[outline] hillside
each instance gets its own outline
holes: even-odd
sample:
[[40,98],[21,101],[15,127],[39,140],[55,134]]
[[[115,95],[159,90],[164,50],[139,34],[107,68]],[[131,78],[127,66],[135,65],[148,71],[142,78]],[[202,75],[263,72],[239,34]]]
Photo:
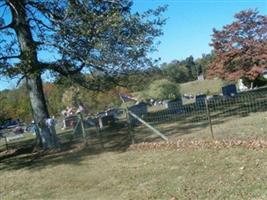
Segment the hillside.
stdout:
[[181,93],[184,94],[188,94],[195,95],[203,93],[216,94],[222,93],[221,92],[221,88],[224,84],[224,82],[223,81],[219,79],[214,79],[216,80],[198,80],[180,84]]

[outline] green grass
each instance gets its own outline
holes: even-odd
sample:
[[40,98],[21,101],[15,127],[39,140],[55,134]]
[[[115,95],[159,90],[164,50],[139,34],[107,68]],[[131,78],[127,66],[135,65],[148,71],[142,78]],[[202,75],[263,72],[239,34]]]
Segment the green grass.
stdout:
[[[254,150],[239,146],[218,149],[214,148],[200,147],[196,149],[184,147],[178,151],[164,148],[148,149],[139,151],[133,150],[128,150],[131,141],[126,128],[122,123],[111,129],[105,129],[102,133],[102,145],[100,145],[100,139],[92,128],[88,130],[90,134],[87,147],[83,146],[82,139],[73,137],[71,131],[59,133],[59,137],[62,144],[62,151],[43,153],[32,153],[28,146],[33,142],[33,138],[29,137],[19,142],[12,143],[10,152],[4,152],[4,144],[0,149],[0,199],[90,199],[103,200],[116,199],[120,200],[137,199],[159,199],[163,200],[188,199],[267,199],[267,165],[266,148]],[[244,140],[257,139],[267,140],[267,112],[259,112],[265,110],[264,98],[261,102],[256,101],[247,109],[243,101],[236,109],[236,103],[232,102],[231,106],[224,105],[211,111],[214,134],[216,139],[240,139]],[[197,110],[194,113],[168,120],[159,122],[151,122],[151,124],[174,141],[178,139],[190,140],[211,140],[208,121],[202,119],[206,112]],[[133,129],[135,142],[155,141],[161,139],[145,127],[140,126]]]
[[207,149],[176,151],[169,151],[151,150],[139,152],[135,151],[117,152],[106,152],[98,154],[88,149],[79,150],[62,155],[54,155],[41,157],[23,168],[17,169],[2,168],[0,172],[1,176],[0,199],[84,199],[107,200],[111,199],[123,200],[136,199],[140,200],[145,199],[159,199],[163,200],[178,199],[267,199],[267,194],[266,190],[267,184],[267,150],[258,151],[241,148],[220,149],[222,150]]
[[218,94],[222,93],[221,88],[224,84],[224,82],[223,81],[219,79],[214,79],[216,80],[201,80],[193,81],[186,83],[180,84],[181,90],[181,94],[188,94],[195,95],[203,93],[205,94],[209,93],[210,94]]
[[[41,154],[26,152],[17,155],[5,156],[4,151],[0,156],[1,163],[0,168],[1,183],[0,192],[0,199],[94,199],[103,200],[116,199],[120,200],[137,199],[159,199],[163,200],[186,199],[267,199],[266,189],[267,185],[267,149],[253,150],[237,146],[223,149],[207,148],[203,147],[198,149],[183,148],[179,151],[167,149],[151,149],[138,151],[134,150],[127,151],[129,143],[125,144],[122,139],[128,136],[125,128],[120,127],[119,129],[108,129],[102,132],[104,149],[96,143],[96,138],[89,138],[89,147],[83,147],[79,141],[74,140],[68,143],[71,132],[61,133],[60,138],[65,142],[62,151],[45,154]],[[266,139],[267,127],[265,122],[267,113],[253,113],[245,117],[226,120],[224,123],[215,126],[215,137],[220,139],[235,138],[243,139],[254,138],[261,138]],[[209,127],[187,127],[186,129],[178,128],[177,123],[168,123],[159,125],[171,139],[210,139]],[[153,136],[151,131],[142,126],[134,129],[136,142],[149,141]],[[217,128],[223,132],[218,132]]]
[[[211,102],[209,104],[210,115],[215,138],[220,139],[229,139],[233,138],[237,139],[258,138],[267,139],[267,115],[266,92],[259,92],[252,95],[251,93],[245,95],[245,94],[240,95],[233,98]],[[176,109],[170,110],[165,109],[161,110],[152,111],[146,116],[145,120],[147,121],[163,133],[171,138],[177,138],[184,137],[193,139],[200,138],[210,138],[210,129],[207,114],[206,106],[204,105],[189,104],[189,105],[180,106]],[[135,132],[144,134],[145,131],[149,135],[149,130],[143,127],[137,127]]]
[[[212,120],[212,126],[215,138],[220,139],[267,139],[267,112],[261,112],[257,113],[251,113],[245,117],[235,116],[228,117],[222,119]],[[154,126],[156,128],[166,135],[173,139],[181,138],[200,139],[206,139],[211,138],[210,126],[207,120],[203,120],[198,122],[187,121],[188,119],[183,120],[178,118],[176,121],[171,121],[159,124],[155,123]],[[146,132],[147,136],[148,135],[152,133],[146,128],[141,126],[141,127],[136,128],[136,134]]]

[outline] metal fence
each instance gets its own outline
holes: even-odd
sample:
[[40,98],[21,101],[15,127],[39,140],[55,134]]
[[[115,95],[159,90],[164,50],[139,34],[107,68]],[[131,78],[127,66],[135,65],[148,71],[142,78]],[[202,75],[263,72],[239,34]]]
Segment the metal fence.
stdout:
[[[267,134],[267,92],[261,91],[251,91],[249,92],[239,93],[233,96],[218,96],[211,98],[205,98],[201,101],[188,104],[178,104],[168,108],[160,107],[162,108],[150,107],[149,112],[144,116],[139,116],[145,121],[158,130],[170,139],[177,138],[203,138],[228,139],[233,138],[237,139],[254,138],[266,138]],[[144,126],[134,127],[135,135],[146,132]]]
[[[212,98],[203,98],[193,103],[178,103],[171,106],[162,105],[158,106],[151,106],[142,104],[141,112],[135,105],[134,109],[128,108],[119,110],[119,114],[115,117],[106,116],[98,117],[87,117],[81,118],[81,116],[75,117],[76,122],[66,130],[61,130],[62,124],[62,120],[58,120],[57,129],[58,136],[61,144],[66,144],[70,146],[76,143],[84,142],[93,148],[124,148],[133,143],[152,141],[159,139],[172,140],[184,138],[193,139],[241,139],[254,138],[267,139],[267,92],[258,90],[235,94],[234,96],[216,96]],[[26,133],[23,137],[12,140],[9,139],[16,135],[9,132],[5,132],[0,139],[0,145],[2,149],[17,147],[21,145],[32,144],[34,143],[35,136],[30,133]]]

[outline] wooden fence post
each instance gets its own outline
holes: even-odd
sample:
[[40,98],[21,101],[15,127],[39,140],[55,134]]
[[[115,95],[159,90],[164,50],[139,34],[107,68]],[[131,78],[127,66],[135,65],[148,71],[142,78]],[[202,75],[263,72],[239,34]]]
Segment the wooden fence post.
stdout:
[[213,130],[211,118],[210,114],[210,110],[208,104],[207,98],[205,98],[205,102],[207,114],[209,125],[212,139],[214,139],[214,135]]

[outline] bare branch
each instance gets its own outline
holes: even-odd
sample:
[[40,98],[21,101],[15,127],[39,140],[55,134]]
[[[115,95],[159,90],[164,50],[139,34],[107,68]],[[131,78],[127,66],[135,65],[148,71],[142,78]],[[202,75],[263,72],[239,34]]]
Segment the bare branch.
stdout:
[[15,55],[17,56],[4,56],[0,57],[0,60],[5,60],[15,58],[20,58],[20,55]]
[[6,3],[2,3],[4,4],[0,5],[0,8],[4,6],[8,6],[7,5]]
[[56,31],[51,27],[49,26],[42,22],[44,21],[40,20],[39,20],[34,17],[33,18],[29,18],[28,21],[28,22],[33,21],[37,24],[40,24],[44,27],[52,31]]
[[26,21],[29,21],[27,22],[34,21],[38,27],[38,28],[41,32],[40,26],[39,28],[39,24],[48,29],[52,31],[55,31],[53,28],[46,24],[41,20],[36,18],[34,13],[33,13],[31,9],[26,7],[26,10],[31,14],[32,18],[30,18]]
[[0,30],[3,30],[9,28],[13,28],[13,20],[10,24],[0,27]]
[[[82,70],[85,65],[85,63],[82,63],[80,66],[76,67],[70,65],[72,64],[65,62],[57,62],[55,63],[40,63],[40,67],[47,69],[53,70],[64,76],[73,75],[78,73]],[[71,66],[73,69],[74,70],[70,70]]]
[[18,87],[21,82],[26,76],[24,75],[21,77],[20,77],[16,84],[16,87]]
[[63,21],[67,18],[69,13],[68,13],[63,17],[59,15],[55,15],[57,14],[50,12],[52,11],[41,4],[37,2],[29,1],[26,3],[31,6],[36,9],[37,9],[50,21],[52,21],[56,23]]
[[8,4],[14,11],[18,17],[18,12],[15,6],[9,1]]

